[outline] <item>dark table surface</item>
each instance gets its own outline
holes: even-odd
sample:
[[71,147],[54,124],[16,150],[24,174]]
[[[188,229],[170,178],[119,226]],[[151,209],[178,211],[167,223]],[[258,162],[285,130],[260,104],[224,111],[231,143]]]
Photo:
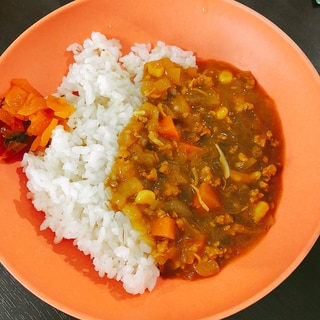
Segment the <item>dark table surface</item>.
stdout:
[[[313,248],[297,269],[281,285],[255,304],[236,314],[227,318],[228,320],[257,319],[263,320],[267,319],[316,320],[320,319],[320,238]],[[289,35],[305,53],[320,74],[320,7],[313,0],[241,0],[240,2],[250,7],[265,16]],[[25,320],[30,319],[35,320],[60,319],[69,320],[74,318],[59,311],[42,301],[27,290],[10,275],[0,263],[0,319],[9,320]],[[46,14],[71,1],[65,0],[0,0],[0,54],[4,51],[23,31]]]

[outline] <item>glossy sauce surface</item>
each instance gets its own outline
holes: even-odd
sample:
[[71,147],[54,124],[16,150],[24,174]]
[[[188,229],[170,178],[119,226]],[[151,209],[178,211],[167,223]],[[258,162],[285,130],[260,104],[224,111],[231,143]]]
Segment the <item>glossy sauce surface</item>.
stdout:
[[106,184],[112,191],[111,205],[114,210],[120,210],[129,216],[134,228],[140,231],[146,242],[151,245],[154,258],[164,276],[175,275],[190,279],[215,275],[232,258],[245,251],[262,237],[274,222],[274,213],[281,191],[281,171],[284,146],[280,122],[273,101],[258,84],[250,72],[241,71],[226,63],[211,60],[199,63],[199,68],[185,69],[166,58],[146,64],[141,90],[147,100],[134,114],[130,122],[119,137],[119,154]]

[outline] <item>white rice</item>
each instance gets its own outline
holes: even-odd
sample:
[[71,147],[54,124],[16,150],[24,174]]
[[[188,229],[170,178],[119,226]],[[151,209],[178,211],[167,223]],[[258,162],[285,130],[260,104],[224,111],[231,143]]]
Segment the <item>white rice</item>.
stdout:
[[[28,179],[29,195],[36,209],[45,213],[45,218],[41,226],[42,230],[49,228],[55,233],[55,243],[59,243],[62,239],[74,239],[74,245],[85,254],[91,257],[96,271],[102,276],[122,281],[124,289],[131,294],[140,294],[153,289],[159,275],[159,271],[151,255],[151,248],[139,239],[139,233],[132,228],[129,219],[122,213],[108,210],[107,206],[110,195],[104,185],[118,150],[117,137],[129,120],[134,110],[142,104],[143,98],[139,91],[144,62],[168,56],[176,62],[186,66],[195,66],[195,58],[192,53],[173,46],[167,46],[161,41],[153,50],[150,44],[136,44],[128,55],[122,57],[121,46],[118,40],[110,40],[100,33],[95,32],[82,44],[73,44],[67,49],[73,52],[75,62],[69,67],[69,71],[57,91],[57,95],[64,95],[68,102],[76,107],[74,114],[69,119],[70,132],[65,131],[60,125],[53,131],[52,142],[43,155],[25,154],[21,164]],[[79,96],[73,93],[79,92]]]

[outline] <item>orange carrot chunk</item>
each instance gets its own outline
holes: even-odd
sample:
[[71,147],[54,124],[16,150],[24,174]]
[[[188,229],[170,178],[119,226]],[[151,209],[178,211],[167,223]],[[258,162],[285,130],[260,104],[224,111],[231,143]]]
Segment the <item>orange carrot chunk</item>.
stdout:
[[193,206],[198,209],[204,209],[207,211],[213,210],[217,209],[221,207],[221,204],[215,189],[209,184],[205,182],[203,182],[199,185],[198,190],[199,191],[195,193],[193,202]]
[[166,116],[159,121],[159,127],[158,131],[159,135],[164,136],[164,137],[176,140],[180,140],[180,136],[177,128],[175,125],[171,116]]
[[175,222],[172,218],[168,216],[164,216],[164,217],[157,218],[152,222],[150,231],[152,236],[162,237],[170,239],[175,239]]

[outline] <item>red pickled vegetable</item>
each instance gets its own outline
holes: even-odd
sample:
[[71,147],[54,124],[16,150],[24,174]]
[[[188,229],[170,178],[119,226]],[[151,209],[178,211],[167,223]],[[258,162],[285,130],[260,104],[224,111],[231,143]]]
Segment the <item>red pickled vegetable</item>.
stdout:
[[4,150],[1,154],[0,159],[4,159],[8,158],[12,155],[23,150],[28,151],[28,145],[31,151],[42,151],[50,142],[52,132],[57,125],[61,125],[68,130],[67,120],[74,111],[74,107],[71,105],[62,97],[49,96],[45,98],[35,89],[31,85],[26,79],[13,79],[9,90],[0,99],[1,103],[0,108],[0,130],[4,146]]

